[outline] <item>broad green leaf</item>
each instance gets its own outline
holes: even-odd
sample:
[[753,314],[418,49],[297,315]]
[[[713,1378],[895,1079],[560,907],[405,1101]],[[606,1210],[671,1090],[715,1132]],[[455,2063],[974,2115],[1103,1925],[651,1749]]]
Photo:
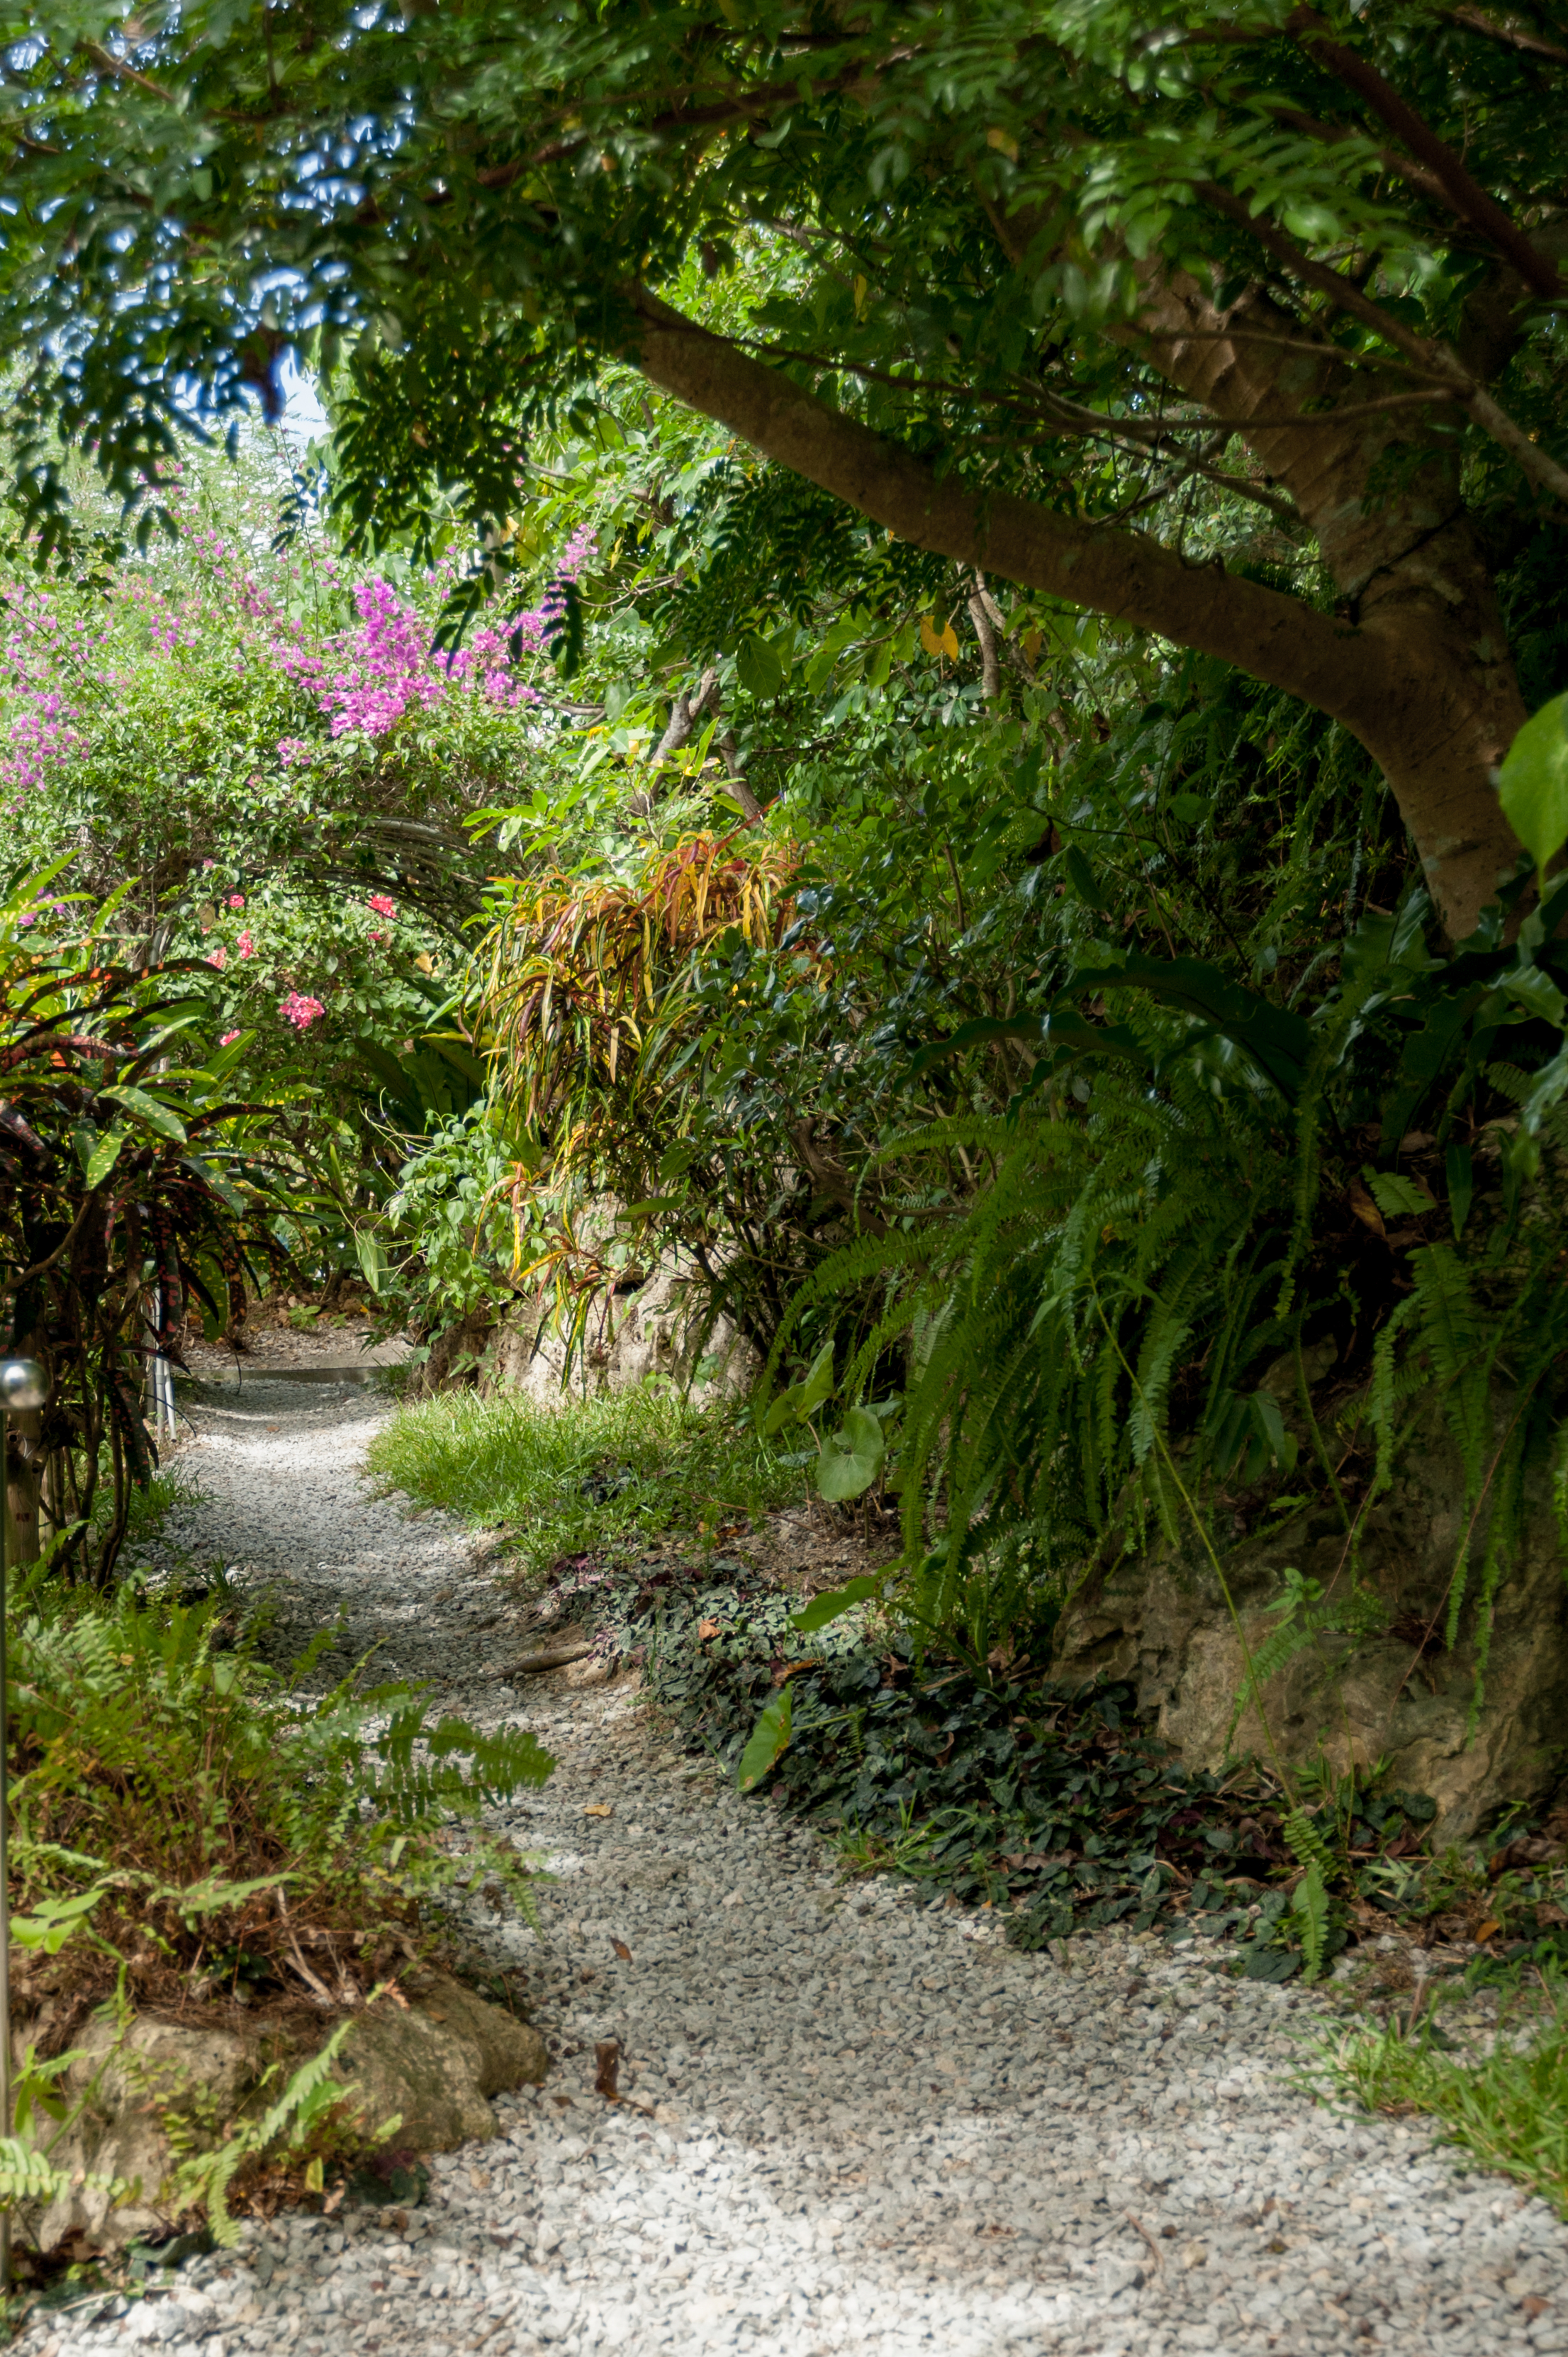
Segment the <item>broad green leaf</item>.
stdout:
[[880,1583],[877,1576],[868,1575],[853,1579],[841,1587],[825,1591],[811,1599],[800,1613],[791,1616],[793,1628],[803,1633],[811,1633],[837,1619],[858,1604],[870,1600],[876,1593]]
[[188,1135],[184,1125],[173,1110],[145,1090],[129,1084],[118,1084],[102,1089],[99,1093],[122,1104],[159,1135],[181,1144],[186,1143]]
[[1501,805],[1511,827],[1542,870],[1568,839],[1568,694],[1562,694],[1542,706],[1517,734],[1498,775]]
[[843,1502],[861,1495],[875,1480],[886,1450],[881,1422],[865,1408],[858,1406],[848,1409],[842,1429],[824,1443],[818,1467],[818,1490],[829,1501]]
[[798,1420],[800,1401],[804,1388],[803,1383],[788,1387],[771,1403],[763,1419],[762,1431],[766,1437],[775,1437],[785,1425]]
[[789,1684],[780,1688],[764,1708],[741,1756],[737,1772],[737,1787],[743,1792],[753,1790],[786,1749],[790,1739],[791,1699]]
[[357,1257],[363,1275],[372,1293],[380,1296],[387,1265],[385,1253],[379,1239],[368,1230],[356,1230],[354,1238]]
[[833,1386],[833,1345],[831,1340],[822,1346],[800,1387],[801,1397],[797,1413],[802,1419],[810,1415],[831,1395]]
[[127,1133],[122,1124],[114,1127],[102,1136],[89,1157],[85,1168],[85,1179],[89,1189],[96,1187],[108,1176],[117,1159]]
[[231,1211],[241,1214],[251,1209],[246,1198],[236,1189],[219,1168],[204,1157],[192,1156],[182,1158],[182,1167],[190,1170],[201,1179]]
[[742,685],[755,697],[764,701],[778,694],[786,678],[785,667],[776,650],[760,637],[753,635],[743,640],[736,654],[736,672]]
[[1498,986],[1509,996],[1524,1007],[1530,1015],[1541,1017],[1558,1028],[1563,1027],[1566,1011],[1563,993],[1543,970],[1532,964],[1528,964],[1498,977]]

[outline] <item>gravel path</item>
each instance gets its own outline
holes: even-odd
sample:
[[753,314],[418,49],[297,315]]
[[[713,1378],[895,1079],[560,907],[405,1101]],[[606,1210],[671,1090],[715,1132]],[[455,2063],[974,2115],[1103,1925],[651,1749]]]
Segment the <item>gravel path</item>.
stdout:
[[[521,1702],[488,1674],[511,1611],[455,1524],[372,1498],[358,1471],[379,1400],[248,1381],[242,1399],[204,1406],[187,1464],[207,1494],[178,1534],[196,1554],[242,1565],[278,1594],[281,1641],[295,1643],[345,1609],[339,1657],[380,1640],[383,1670],[421,1677],[481,1719],[524,1716],[560,1760],[551,1785],[501,1819],[554,1867],[541,1900],[542,1939],[512,1920],[475,1919],[498,1953],[525,1966],[556,2061],[544,2088],[500,2104],[501,2136],[437,2160],[425,2209],[275,2222],[235,2253],[189,2261],[166,2291],[95,2324],[59,2318],[26,2335],[26,2357],[84,2357],[145,2340],[171,2349],[363,2357],[627,2350],[992,2357],[992,2352],[1568,2352],[1568,2231],[1496,2177],[1461,2177],[1419,2126],[1339,2118],[1293,2092],[1288,2075],[1313,2007],[1299,1993],[1227,1982],[1154,1940],[1077,1942],[1069,1968],[1002,1948],[986,1923],[886,1883],[842,1887],[821,1845],[670,1750],[629,1688],[533,1684]],[[609,2107],[592,2092],[596,2040],[621,2041],[623,2089],[641,2109]]]

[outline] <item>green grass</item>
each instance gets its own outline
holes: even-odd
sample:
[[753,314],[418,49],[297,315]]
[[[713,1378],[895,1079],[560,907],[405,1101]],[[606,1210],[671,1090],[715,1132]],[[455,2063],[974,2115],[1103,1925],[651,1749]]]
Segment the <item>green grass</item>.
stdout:
[[695,1405],[665,1383],[649,1384],[545,1410],[512,1394],[447,1393],[402,1408],[371,1443],[368,1462],[375,1476],[424,1505],[440,1507],[476,1525],[507,1524],[527,1566],[541,1570],[559,1557],[623,1546],[669,1532],[695,1534],[721,1545],[734,1525],[753,1526],[770,1510],[805,1493],[803,1476],[757,1437],[744,1408],[728,1400]]
[[[1351,2033],[1320,2049],[1312,2082],[1318,2092],[1348,2096],[1368,2111],[1419,2111],[1443,2122],[1444,2139],[1466,2151],[1478,2165],[1512,2178],[1568,2218],[1568,1986],[1553,1974],[1545,1982],[1546,2007],[1530,2018],[1518,2014],[1504,2022],[1489,2053],[1468,2054],[1456,2048],[1430,2014],[1411,2032],[1394,2023],[1378,2031]],[[1526,2035],[1522,2049],[1514,2040],[1521,2029]]]

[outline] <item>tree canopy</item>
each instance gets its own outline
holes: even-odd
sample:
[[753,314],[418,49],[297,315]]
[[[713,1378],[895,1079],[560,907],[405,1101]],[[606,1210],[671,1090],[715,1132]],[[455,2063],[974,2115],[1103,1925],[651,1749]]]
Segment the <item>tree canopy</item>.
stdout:
[[489,595],[525,555],[532,437],[592,412],[604,362],[625,362],[821,492],[821,533],[843,508],[964,568],[978,600],[993,578],[1222,659],[1344,725],[1388,777],[1450,932],[1465,934],[1520,856],[1492,780],[1530,705],[1561,683],[1531,674],[1563,526],[1561,256],[1568,251],[1553,106],[1568,50],[1535,16],[1412,2],[1364,16],[1277,5],[766,5],[240,7],[217,0],[131,13],[93,0],[7,26],[5,222],[0,322],[25,361],[13,392],[16,506],[48,549],[72,529],[63,445],[90,447],[108,483],[149,515],[185,426],[276,404],[291,350],[341,376],[334,502],[360,542],[428,544],[433,518],[460,513],[479,537],[476,587]]

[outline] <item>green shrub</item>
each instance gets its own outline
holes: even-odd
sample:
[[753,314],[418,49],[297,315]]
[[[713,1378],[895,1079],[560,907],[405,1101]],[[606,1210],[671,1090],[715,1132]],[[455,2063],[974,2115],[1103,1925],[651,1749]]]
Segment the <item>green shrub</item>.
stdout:
[[458,1719],[428,1720],[424,1704],[406,1686],[358,1687],[352,1676],[315,1700],[289,1695],[247,1641],[221,1652],[223,1598],[188,1607],[124,1590],[103,1601],[35,1577],[11,1605],[14,1937],[17,2004],[41,2019],[40,2050],[63,2042],[86,2006],[124,1985],[138,2000],[356,2004],[433,1934],[427,1901],[481,1865],[528,1900],[525,1867],[514,1850],[483,1837],[474,1822],[482,1808],[548,1776],[553,1762],[527,1732],[510,1728],[488,1737]]

